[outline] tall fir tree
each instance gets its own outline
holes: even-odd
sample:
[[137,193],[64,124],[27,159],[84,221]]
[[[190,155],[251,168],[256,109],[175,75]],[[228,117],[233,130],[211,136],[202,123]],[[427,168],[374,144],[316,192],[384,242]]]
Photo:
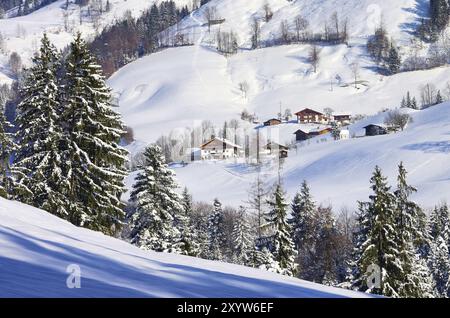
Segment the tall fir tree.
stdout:
[[401,63],[401,59],[397,48],[391,43],[391,44],[388,57],[387,62],[388,69],[391,74],[396,74],[400,71]]
[[306,279],[313,279],[311,275],[309,275],[311,266],[314,262],[313,257],[318,234],[316,225],[317,214],[317,210],[308,185],[306,181],[304,181],[299,192],[295,196],[291,205],[291,215],[288,221],[291,228],[291,235],[297,251],[298,251],[298,267],[299,277]]
[[289,276],[295,276],[297,272],[297,265],[295,261],[297,254],[294,243],[291,237],[291,227],[288,222],[287,217],[287,207],[288,205],[285,201],[283,190],[280,184],[278,184],[271,200],[267,201],[270,209],[266,216],[266,220],[273,231],[273,252],[274,258],[278,264],[281,274]]
[[193,256],[199,256],[200,250],[198,235],[193,222],[193,216],[192,197],[189,193],[186,187],[183,190],[181,198],[182,210],[179,214],[175,216],[176,227],[177,227],[180,233],[179,246],[181,253],[186,255]]
[[251,234],[252,232],[249,223],[247,219],[247,211],[242,205],[239,209],[236,219],[235,218],[232,235],[233,247],[234,261],[238,264],[245,265],[249,265],[251,262],[251,255],[253,248],[255,244],[254,239]]
[[442,298],[450,297],[450,255],[449,257],[450,224],[449,211],[447,205],[443,205],[439,207],[436,207],[431,214],[429,223],[430,247],[429,257],[428,261],[431,272],[433,278],[434,290],[436,297],[444,297]]
[[208,234],[208,245],[207,258],[213,260],[223,260],[224,256],[223,254],[223,250],[225,242],[224,223],[224,216],[221,202],[217,199],[215,199],[213,205],[213,211],[208,218],[207,228]]
[[409,90],[407,93],[406,102],[406,107],[409,108],[413,108],[413,105],[411,97]]
[[68,192],[67,199],[70,203],[68,207],[69,218],[72,223],[110,234],[117,232],[120,222],[124,215],[122,203],[120,197],[124,190],[123,180],[126,175],[124,164],[127,159],[127,152],[118,144],[125,131],[119,115],[111,107],[111,91],[107,86],[100,67],[79,33],[71,45],[65,67],[66,75],[64,79],[64,87],[61,119],[64,124],[64,136],[65,150],[63,154],[67,172]]
[[12,127],[6,120],[3,111],[2,107],[0,107],[0,197],[6,198],[10,198],[12,190],[12,184],[11,173],[10,160],[12,153],[15,147],[14,142],[10,133],[8,133],[8,128]]
[[173,171],[169,169],[166,163],[159,145],[152,145],[145,149],[144,155],[145,161],[141,171],[136,178],[130,198],[135,210],[131,217],[131,231],[130,235],[131,243],[136,245],[141,248],[161,252],[179,252],[184,249],[180,245],[180,233],[175,224],[178,215],[182,213],[182,208],[181,199],[179,195],[176,191],[177,185],[175,181]]
[[394,192],[396,201],[396,218],[395,227],[397,235],[396,241],[399,251],[399,260],[402,270],[398,272],[399,276],[397,279],[400,283],[397,291],[400,297],[413,297],[417,298],[432,297],[432,280],[427,266],[425,260],[420,253],[420,249],[425,239],[425,235],[422,221],[425,217],[425,215],[420,207],[414,202],[410,200],[410,196],[418,191],[413,187],[407,184],[407,172],[402,162],[399,166],[399,170],[397,182],[397,190]]
[[315,238],[315,226],[314,224],[316,216],[316,207],[311,194],[310,189],[306,181],[303,181],[300,191],[295,196],[291,205],[291,215],[289,222],[292,230],[292,237],[297,249],[302,249],[303,247],[311,245]]
[[18,181],[30,191],[16,192],[15,198],[23,202],[29,203],[65,219],[70,219],[69,212],[67,208],[67,189],[66,172],[63,167],[63,134],[62,129],[59,81],[57,76],[60,66],[60,57],[56,49],[50,42],[46,34],[44,34],[39,52],[33,59],[33,66],[28,70],[24,85],[21,91],[22,101],[18,104],[16,121],[17,131],[16,137],[17,147],[14,163],[14,168],[18,174]]
[[[356,236],[356,249],[354,255],[356,258],[352,263],[353,268],[351,278],[351,283],[352,287],[358,290],[371,293],[394,297],[399,297],[398,290],[400,282],[397,279],[402,268],[399,262],[399,250],[396,243],[395,222],[395,197],[390,191],[386,178],[383,176],[380,168],[376,167],[375,171],[371,179],[373,193],[370,197],[370,202],[360,202],[360,211],[358,219],[359,225],[359,230]],[[375,273],[377,280],[380,284],[369,284],[371,273]],[[378,269],[373,271],[369,269]]]

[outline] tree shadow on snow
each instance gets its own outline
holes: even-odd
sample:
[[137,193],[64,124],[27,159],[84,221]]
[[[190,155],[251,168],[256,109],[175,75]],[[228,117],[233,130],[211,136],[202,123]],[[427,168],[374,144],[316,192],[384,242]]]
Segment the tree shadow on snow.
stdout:
[[400,26],[401,30],[411,35],[416,35],[418,27],[422,24],[421,23],[422,19],[425,19],[429,17],[429,0],[416,0],[415,6],[413,7],[402,8],[402,11],[403,10],[409,13],[415,14],[416,18],[413,22],[408,22],[400,24]]
[[[133,266],[119,261],[112,256],[106,257],[72,246],[35,237],[7,227],[0,227],[0,236],[7,241],[16,244],[23,253],[29,255],[32,261],[24,260],[17,260],[4,255],[0,255],[0,297],[185,297],[317,297],[345,297],[314,289],[319,285],[310,285],[300,286],[287,282],[272,281],[218,272],[201,268],[152,260],[150,252],[148,259],[135,255],[129,254],[140,261],[138,266]],[[69,264],[77,264],[81,269],[81,289],[69,289],[66,285],[67,274],[66,269]]]
[[450,141],[439,141],[435,142],[426,142],[407,145],[403,147],[403,149],[415,151],[421,151],[425,153],[450,153]]

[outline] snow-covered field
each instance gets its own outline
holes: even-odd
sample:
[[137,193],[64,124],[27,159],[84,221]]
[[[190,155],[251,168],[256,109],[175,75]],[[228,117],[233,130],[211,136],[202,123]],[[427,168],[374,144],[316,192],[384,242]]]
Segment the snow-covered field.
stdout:
[[[106,236],[100,233],[76,227],[43,211],[15,202],[0,199],[0,297],[237,297],[371,297],[368,295],[319,285],[258,270],[240,266],[176,255],[143,251],[123,241]],[[68,275],[76,273],[81,270],[81,288],[68,288],[65,281],[76,282]]]

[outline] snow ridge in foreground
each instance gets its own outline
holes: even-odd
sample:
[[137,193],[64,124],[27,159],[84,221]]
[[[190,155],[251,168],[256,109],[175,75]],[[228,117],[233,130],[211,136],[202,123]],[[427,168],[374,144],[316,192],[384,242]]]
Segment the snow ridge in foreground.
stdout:
[[[0,199],[0,297],[316,297],[370,297],[368,295],[320,285],[241,266],[198,259],[184,256],[143,251],[123,241],[106,236],[100,233],[77,227],[43,211],[17,202]],[[69,275],[66,271],[69,265],[78,265],[81,270],[81,288],[68,289],[66,282]]]

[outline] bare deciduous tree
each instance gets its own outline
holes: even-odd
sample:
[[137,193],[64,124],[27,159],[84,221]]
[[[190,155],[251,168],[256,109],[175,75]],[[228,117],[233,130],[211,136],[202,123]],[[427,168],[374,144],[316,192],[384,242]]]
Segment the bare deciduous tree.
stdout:
[[354,87],[357,88],[358,88],[357,83],[358,83],[358,79],[360,74],[360,67],[359,62],[356,61],[351,64],[350,65],[350,69],[352,73],[354,80]]
[[290,38],[289,27],[287,20],[283,20],[280,24],[280,29],[281,41],[283,44],[287,44],[290,42]]
[[217,11],[215,7],[211,6],[207,6],[205,9],[204,14],[204,16],[207,21],[208,26],[208,30],[210,33],[212,21],[215,19],[216,19],[217,13]]
[[408,123],[412,122],[412,118],[409,114],[400,112],[399,110],[394,110],[387,113],[384,123],[389,127],[394,130],[399,130],[399,129],[403,131]]
[[310,50],[309,53],[309,61],[313,67],[314,71],[315,74],[317,71],[318,64],[320,63],[320,49],[315,45],[313,45]]
[[250,87],[247,81],[243,81],[238,84],[240,92],[241,90],[243,97],[243,98],[247,98],[247,95]]
[[434,85],[429,83],[421,87],[420,91],[421,95],[421,103],[423,108],[425,108],[434,104],[436,100],[437,91]]
[[301,16],[297,16],[294,21],[296,37],[297,42],[302,42],[307,40],[307,30],[309,26],[309,22]]
[[261,31],[260,21],[256,18],[254,18],[251,25],[251,39],[252,49],[256,49],[260,47],[260,43]]
[[21,58],[17,52],[12,52],[9,58],[9,62],[8,64],[11,71],[14,75],[18,76],[20,73],[22,69],[22,62]]

